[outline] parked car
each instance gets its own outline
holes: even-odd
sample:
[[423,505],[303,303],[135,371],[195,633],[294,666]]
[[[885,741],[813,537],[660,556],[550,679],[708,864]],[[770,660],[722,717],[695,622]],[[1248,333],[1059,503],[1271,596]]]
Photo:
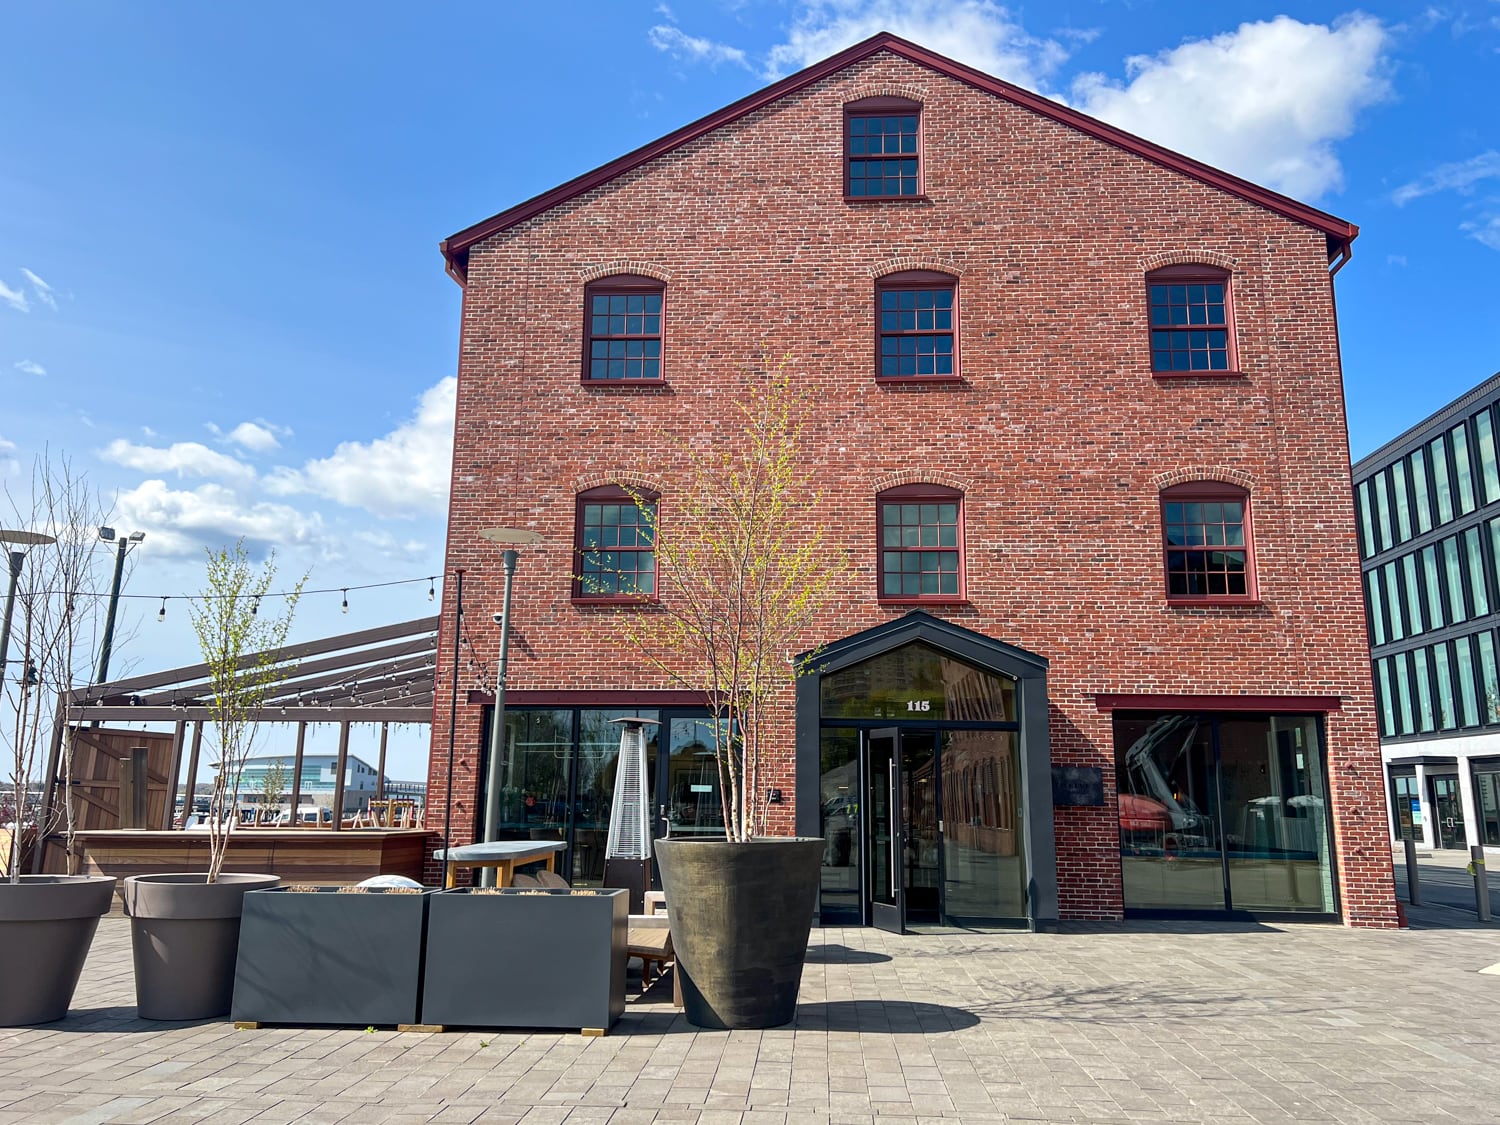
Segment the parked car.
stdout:
[[[304,805],[297,809],[296,823],[304,825],[331,825],[333,821],[331,809],[322,806]],[[291,811],[283,809],[273,821],[273,825],[279,827],[290,826],[293,822]]]

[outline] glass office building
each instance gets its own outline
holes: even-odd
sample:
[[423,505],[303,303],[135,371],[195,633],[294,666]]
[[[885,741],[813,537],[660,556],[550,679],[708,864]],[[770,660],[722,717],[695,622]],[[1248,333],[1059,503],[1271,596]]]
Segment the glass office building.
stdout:
[[1410,836],[1426,848],[1461,849],[1477,844],[1500,849],[1500,666],[1496,666],[1500,611],[1500,378],[1498,374],[1353,466],[1368,625],[1393,839]]

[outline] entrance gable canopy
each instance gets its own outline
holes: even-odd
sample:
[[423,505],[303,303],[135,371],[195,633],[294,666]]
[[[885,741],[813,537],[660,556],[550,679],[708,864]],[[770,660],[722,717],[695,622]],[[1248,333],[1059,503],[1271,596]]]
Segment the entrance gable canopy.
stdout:
[[915,642],[924,642],[983,670],[1019,680],[1045,678],[1049,661],[1044,657],[936,617],[922,610],[912,610],[901,617],[798,655],[798,665],[810,665],[819,675],[838,671]]

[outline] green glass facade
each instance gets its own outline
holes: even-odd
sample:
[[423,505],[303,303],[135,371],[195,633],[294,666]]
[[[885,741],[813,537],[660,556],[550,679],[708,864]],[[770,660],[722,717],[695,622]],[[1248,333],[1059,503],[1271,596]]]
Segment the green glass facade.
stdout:
[[1472,406],[1463,419],[1448,419],[1437,434],[1412,435],[1405,452],[1356,477],[1356,498],[1366,604],[1381,734],[1384,741],[1500,726],[1500,668],[1497,663],[1500,592],[1500,423],[1494,394],[1486,405]]

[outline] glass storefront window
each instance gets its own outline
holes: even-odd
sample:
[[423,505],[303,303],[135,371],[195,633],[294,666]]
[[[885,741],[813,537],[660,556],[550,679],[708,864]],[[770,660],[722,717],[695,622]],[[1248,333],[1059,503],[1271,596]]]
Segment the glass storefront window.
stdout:
[[[602,881],[609,822],[612,810],[621,736],[620,725],[610,720],[633,717],[657,720],[660,712],[640,709],[584,709],[579,712],[580,739],[577,763],[577,778],[573,817],[572,881],[581,884],[598,884]],[[659,737],[656,726],[644,727],[647,740],[647,784],[652,803],[647,806],[654,809],[655,769]]]
[[503,840],[563,840],[566,836],[573,736],[573,712],[569,710],[508,710],[504,717],[505,734],[501,757],[500,820],[497,838]]
[[1448,600],[1451,620],[1456,623],[1466,620],[1472,615],[1465,597],[1457,536],[1443,539],[1440,545],[1443,557],[1447,582]]
[[824,719],[911,719],[928,721],[1015,722],[1015,681],[982,671],[923,644],[913,642],[855,666],[821,677],[821,714]]
[[950,925],[1025,918],[1027,909],[1017,733],[1006,731],[964,730],[944,732],[939,751],[942,814],[943,912]]
[[1439,712],[1440,727],[1444,730],[1452,730],[1458,727],[1457,712],[1454,699],[1449,647],[1447,643],[1440,643],[1432,647],[1433,663],[1437,685],[1436,694]]
[[1477,765],[1473,769],[1473,778],[1479,817],[1479,835],[1485,846],[1500,847],[1500,770],[1492,765],[1483,767]]
[[1369,608],[1371,639],[1372,647],[1386,644],[1387,634],[1383,599],[1381,591],[1380,575],[1378,570],[1367,572],[1365,576],[1366,592],[1366,603]]
[[1327,790],[1318,720],[1310,716],[1216,716],[1173,713],[1146,715],[1116,713],[1114,720],[1124,901],[1128,909],[1236,910],[1329,914],[1334,911],[1332,861],[1327,812]]
[[1489,601],[1482,555],[1481,541],[1479,528],[1475,527],[1467,530],[1463,533],[1463,551],[1467,565],[1470,584],[1472,607],[1472,616],[1478,617],[1489,613]]
[[1413,660],[1417,707],[1417,716],[1419,731],[1425,733],[1433,731],[1435,724],[1434,704],[1428,670],[1428,649],[1418,649],[1411,654]]
[[1378,548],[1375,540],[1372,513],[1372,486],[1370,481],[1366,480],[1359,487],[1356,494],[1360,529],[1360,541],[1363,557],[1367,558],[1375,554]]
[[1420,824],[1420,802],[1414,773],[1396,773],[1391,774],[1392,808],[1395,820],[1394,828],[1397,838],[1421,841],[1422,836]]

